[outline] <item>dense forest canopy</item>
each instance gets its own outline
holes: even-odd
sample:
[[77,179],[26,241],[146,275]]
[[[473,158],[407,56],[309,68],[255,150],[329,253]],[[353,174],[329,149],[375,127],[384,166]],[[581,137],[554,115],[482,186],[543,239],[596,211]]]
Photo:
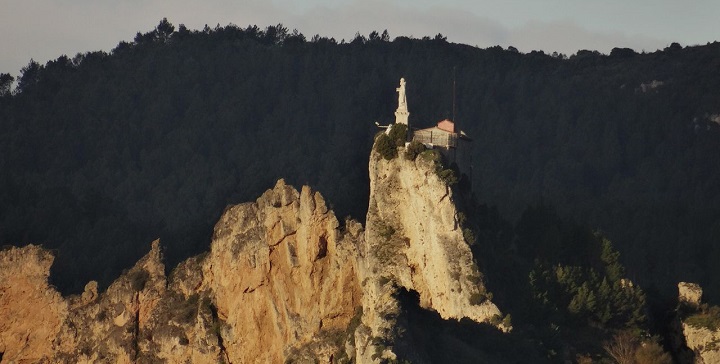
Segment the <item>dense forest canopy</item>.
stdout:
[[[318,36],[309,39],[280,25],[264,28],[227,25],[195,31],[163,21],[152,31],[138,34],[132,42],[122,42],[109,53],[96,52],[60,57],[43,65],[31,61],[17,78],[16,90],[10,74],[0,74],[0,244],[40,243],[58,251],[53,282],[65,292],[78,292],[90,278],[107,284],[146,251],[151,240],[161,237],[170,265],[207,248],[213,225],[226,205],[252,200],[282,176],[295,185],[309,184],[323,193],[340,217],[347,215],[363,220],[368,200],[367,162],[376,122],[391,123],[396,105],[395,87],[400,77],[406,77],[411,127],[427,127],[453,114],[453,75],[456,75],[456,122],[472,139],[472,184],[477,200],[496,206],[501,216],[518,224],[505,243],[532,249],[534,244],[521,232],[528,205],[552,205],[559,215],[602,231],[622,254],[628,275],[650,294],[672,297],[678,280],[700,281],[712,301],[720,298],[720,187],[720,43],[684,48],[675,43],[664,50],[646,54],[617,48],[607,55],[585,50],[569,57],[494,47],[485,49],[450,43],[441,35],[419,39],[400,36],[391,40],[387,32],[375,32],[346,42]],[[553,239],[552,228],[537,239]],[[546,241],[534,247],[553,247]]]

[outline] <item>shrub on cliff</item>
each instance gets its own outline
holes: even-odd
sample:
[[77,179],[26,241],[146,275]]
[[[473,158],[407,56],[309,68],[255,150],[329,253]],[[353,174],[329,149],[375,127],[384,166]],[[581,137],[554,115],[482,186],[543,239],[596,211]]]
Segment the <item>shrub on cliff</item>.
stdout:
[[702,304],[697,312],[687,317],[684,321],[689,325],[695,327],[701,328],[705,328],[712,331],[717,331],[720,327],[720,307],[716,306],[710,306],[706,304]]
[[389,137],[394,144],[399,147],[404,146],[407,139],[407,125],[403,124],[392,124],[390,130]]
[[425,160],[432,161],[435,166],[435,171],[439,178],[444,181],[447,186],[453,186],[458,183],[459,180],[458,175],[458,171],[456,173],[457,165],[453,164],[450,168],[445,168],[443,164],[443,158],[440,152],[436,149],[428,149],[419,153],[419,156]]
[[436,167],[436,172],[440,179],[444,181],[447,186],[452,186],[458,183],[458,179],[457,175],[453,169],[445,169],[440,165],[438,165],[437,169]]
[[421,153],[426,150],[426,148],[424,144],[417,141],[413,141],[412,140],[406,149],[405,155],[405,159],[410,160],[415,160],[417,156]]
[[462,230],[465,241],[468,245],[474,245],[476,241],[476,238],[473,232],[470,228],[463,228]]
[[383,158],[387,160],[391,160],[397,157],[397,149],[395,145],[387,134],[383,133],[377,137],[375,146],[376,150]]
[[401,147],[404,146],[407,139],[407,126],[403,124],[392,124],[389,133],[379,133],[376,139],[376,150],[387,160],[392,160],[398,156],[397,147]]

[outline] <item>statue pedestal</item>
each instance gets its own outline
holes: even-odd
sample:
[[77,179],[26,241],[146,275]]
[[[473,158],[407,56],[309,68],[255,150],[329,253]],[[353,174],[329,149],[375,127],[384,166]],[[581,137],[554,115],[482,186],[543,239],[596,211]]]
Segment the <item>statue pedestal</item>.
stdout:
[[395,123],[398,124],[403,124],[408,125],[409,115],[410,115],[409,111],[405,110],[396,110],[395,114],[396,118]]

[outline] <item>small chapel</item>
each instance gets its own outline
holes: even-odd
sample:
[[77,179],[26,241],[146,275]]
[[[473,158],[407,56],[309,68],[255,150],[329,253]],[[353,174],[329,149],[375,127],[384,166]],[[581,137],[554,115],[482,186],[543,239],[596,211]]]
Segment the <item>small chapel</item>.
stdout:
[[410,141],[416,141],[424,144],[428,149],[438,149],[448,161],[460,165],[469,164],[469,144],[472,140],[462,131],[457,128],[454,122],[448,119],[441,120],[434,126],[422,129],[414,128],[410,129],[409,118],[410,113],[408,109],[406,91],[406,81],[401,77],[399,86],[396,90],[398,94],[398,107],[395,113],[396,118],[395,124],[405,124],[410,132]]

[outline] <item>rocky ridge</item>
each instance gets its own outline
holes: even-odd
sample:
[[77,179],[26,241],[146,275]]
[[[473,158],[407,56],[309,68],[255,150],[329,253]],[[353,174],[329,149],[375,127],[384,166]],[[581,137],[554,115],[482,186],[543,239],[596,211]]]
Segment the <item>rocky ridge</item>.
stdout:
[[371,195],[365,230],[358,221],[348,220],[341,225],[320,194],[306,186],[298,191],[281,180],[254,202],[229,207],[216,224],[209,252],[184,261],[166,276],[160,241],[153,242],[149,253],[101,293],[96,282],[90,282],[81,295],[62,297],[47,281],[53,255],[38,246],[13,247],[0,252],[0,348],[3,363],[45,362],[50,363],[120,363],[181,362],[206,363],[229,362],[375,362],[396,358],[397,318],[401,308],[397,296],[401,289],[418,293],[420,307],[437,312],[445,320],[465,319],[488,323],[501,313],[487,297],[482,279],[460,228],[451,190],[435,175],[433,162],[420,158],[413,161],[397,158],[388,162],[373,152],[370,165]]
[[680,363],[690,363],[701,364],[720,363],[720,317],[720,308],[702,303],[702,297],[703,291],[701,286],[694,283],[680,282],[678,286],[679,294],[679,304],[677,317],[674,323],[674,350],[679,353],[678,359]]

